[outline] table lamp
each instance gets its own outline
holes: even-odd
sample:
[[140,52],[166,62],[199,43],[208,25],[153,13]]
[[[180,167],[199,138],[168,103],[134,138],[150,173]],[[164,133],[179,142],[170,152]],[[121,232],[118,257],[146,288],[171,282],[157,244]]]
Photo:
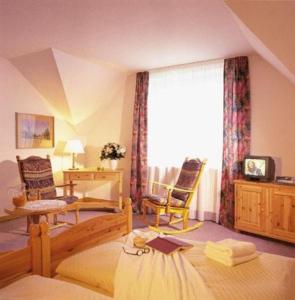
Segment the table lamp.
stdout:
[[76,154],[80,153],[84,153],[83,145],[82,145],[81,141],[77,139],[72,139],[74,140],[68,140],[65,147],[64,152],[71,153],[72,153],[72,168],[69,169],[71,170],[75,170],[80,169],[75,167],[75,158]]

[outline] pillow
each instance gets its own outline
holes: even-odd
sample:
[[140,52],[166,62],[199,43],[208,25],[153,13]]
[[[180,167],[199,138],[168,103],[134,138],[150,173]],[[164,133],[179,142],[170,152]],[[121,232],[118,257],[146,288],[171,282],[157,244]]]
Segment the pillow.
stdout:
[[30,300],[34,299],[45,300],[54,300],[58,299],[67,300],[79,300],[83,299],[100,300],[109,300],[113,299],[108,297],[77,285],[49,278],[42,277],[37,275],[31,275],[23,278],[15,282],[4,288],[0,289],[0,300]]
[[112,294],[114,291],[114,280],[116,268],[118,263],[120,254],[124,245],[122,242],[115,241],[109,243],[103,244],[84,251],[70,257],[62,261],[57,268],[56,271],[59,275],[77,280],[95,287],[100,288]]

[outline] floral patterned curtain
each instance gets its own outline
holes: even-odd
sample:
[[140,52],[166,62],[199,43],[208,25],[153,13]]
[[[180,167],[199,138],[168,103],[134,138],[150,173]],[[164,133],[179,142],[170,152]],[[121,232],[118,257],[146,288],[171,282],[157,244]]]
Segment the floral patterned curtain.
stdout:
[[234,223],[234,180],[242,177],[242,164],[244,157],[250,153],[250,123],[251,119],[249,74],[248,61],[248,57],[239,57],[235,58],[226,59],[224,63],[224,120],[223,143],[223,154],[222,173],[221,192],[220,215],[220,223],[225,226],[229,227],[233,227]]
[[133,120],[132,152],[131,157],[131,170],[130,189],[130,193],[133,203],[133,207],[136,208],[136,206],[140,210],[141,205],[141,201],[142,195],[146,193],[147,183],[147,102],[148,96],[149,72],[140,72],[142,73],[137,73],[135,98]]

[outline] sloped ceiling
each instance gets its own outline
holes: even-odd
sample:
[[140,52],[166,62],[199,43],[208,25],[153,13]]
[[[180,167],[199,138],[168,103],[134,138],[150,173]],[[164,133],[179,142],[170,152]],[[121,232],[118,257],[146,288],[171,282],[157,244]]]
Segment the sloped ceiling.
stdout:
[[280,71],[295,84],[295,61],[294,57],[295,49],[295,1],[242,1],[226,0],[226,3],[235,16],[235,20],[254,49]]
[[124,87],[124,79],[128,73],[132,73],[136,71],[203,60],[247,54],[253,50],[239,30],[223,2],[219,0],[200,0],[196,1],[186,0],[165,0],[161,1],[147,0],[73,0],[69,1],[51,0],[26,0],[22,1],[0,0],[0,55],[10,60],[33,86],[44,96],[54,113],[77,127],[87,130],[88,119],[93,120],[99,115],[99,111],[110,106],[110,101],[119,93],[118,89]]
[[76,125],[84,121],[108,102],[118,82],[126,74],[105,65],[95,64],[75,56],[67,54],[61,51],[54,49],[53,51],[57,67],[59,71],[70,112],[72,123]]
[[26,0],[22,1],[0,0],[0,55],[10,60],[47,100],[53,112],[74,125],[83,124],[81,127],[88,123],[87,119],[93,119],[101,108],[109,106],[115,92],[124,85],[124,79],[128,73],[149,69],[198,61],[249,54],[255,50],[263,56],[293,82],[295,82],[295,61],[293,57],[295,52],[294,30],[295,26],[294,1],[258,1],[210,0],[165,0],[161,1],[147,0],[73,0],[69,1],[51,0]]
[[76,57],[55,49],[48,49],[42,51],[33,53],[15,58],[11,59],[11,61],[49,103],[54,114],[66,120],[73,125],[77,125],[85,120],[107,102],[111,96],[115,85],[125,74],[105,65],[95,64],[83,59]]
[[72,0],[68,1],[52,0],[26,0],[20,1],[0,0],[0,28],[1,32],[0,55],[9,59],[22,55],[50,48],[58,49],[70,54],[100,63],[109,63],[125,70],[134,71],[149,69],[204,60],[247,54],[253,50],[236,25],[229,11],[221,0],[163,0],[159,1],[151,0]]
[[69,107],[62,80],[60,76],[58,68],[56,64],[54,55],[52,49],[45,50],[25,55],[11,59],[12,64],[16,67],[31,84],[37,89],[40,94],[42,94],[47,101],[54,114],[72,123],[72,119]]

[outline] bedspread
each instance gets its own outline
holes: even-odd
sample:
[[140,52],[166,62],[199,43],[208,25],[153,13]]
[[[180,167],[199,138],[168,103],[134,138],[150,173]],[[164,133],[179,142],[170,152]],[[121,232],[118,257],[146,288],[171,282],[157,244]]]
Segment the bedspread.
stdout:
[[[150,253],[139,256],[129,255],[123,252],[121,253],[116,272],[115,279],[115,287],[114,300],[137,300],[141,299],[150,300],[181,300],[192,300],[205,299],[207,300],[214,299],[210,290],[206,285],[203,279],[198,272],[187,259],[178,252],[171,255],[165,255],[157,251],[151,251]],[[132,242],[134,237],[134,233],[130,233],[126,246],[132,246]]]
[[37,275],[32,275],[23,278],[0,290],[0,300],[109,300],[113,298],[111,298],[95,292],[70,283],[65,282],[54,279],[42,277]]
[[206,257],[203,252],[205,244],[193,242],[196,246],[191,249],[182,252],[182,253],[198,272],[212,292],[215,298],[221,300],[295,300],[295,259],[287,257],[265,253],[261,253],[257,258],[245,263],[232,267],[225,266]]

